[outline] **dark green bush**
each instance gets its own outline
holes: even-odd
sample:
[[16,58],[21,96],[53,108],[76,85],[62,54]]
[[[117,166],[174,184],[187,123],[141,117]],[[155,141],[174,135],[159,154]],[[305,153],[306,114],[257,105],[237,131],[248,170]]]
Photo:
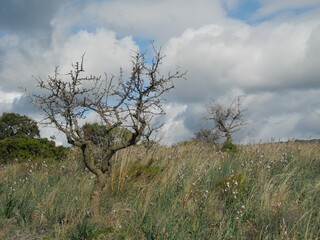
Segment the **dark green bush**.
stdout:
[[147,141],[149,140],[142,140],[144,141],[140,141],[142,142],[138,144],[142,146],[143,146],[148,149],[152,148],[153,147],[159,146],[159,143],[153,140]]
[[24,161],[29,159],[42,158],[52,158],[57,160],[62,159],[66,157],[68,152],[68,148],[61,146],[56,147],[54,141],[50,141],[45,138],[41,139],[25,138],[7,138],[0,141],[0,163],[4,163],[14,161],[14,160],[19,161]]
[[89,140],[95,145],[100,147],[106,144],[110,146],[123,142],[124,142],[128,139],[129,139],[132,133],[128,130],[124,128],[118,127],[113,129],[109,132],[108,133],[107,128],[109,126],[102,125],[98,123],[86,123],[82,128],[83,133],[86,139]]
[[14,113],[3,113],[0,117],[0,140],[11,137],[23,138],[24,137],[36,138],[40,137],[40,132],[37,123],[33,120],[26,116],[24,116]]
[[237,145],[233,144],[232,142],[227,140],[228,141],[225,141],[222,147],[222,151],[225,152],[235,153],[239,151],[239,147],[238,149]]

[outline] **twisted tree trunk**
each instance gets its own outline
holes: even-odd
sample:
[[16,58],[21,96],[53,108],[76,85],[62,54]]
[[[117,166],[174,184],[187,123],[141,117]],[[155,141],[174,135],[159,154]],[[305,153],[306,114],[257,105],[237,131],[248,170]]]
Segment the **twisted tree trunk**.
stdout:
[[91,193],[90,202],[90,210],[89,208],[90,214],[92,214],[94,216],[99,216],[100,214],[101,201],[102,199],[104,187],[106,186],[107,180],[107,174],[105,173],[95,177],[97,177],[97,178],[95,182],[94,187]]
[[90,198],[90,206],[88,210],[87,215],[90,217],[99,216],[100,214],[100,210],[101,202],[103,194],[104,187],[105,187],[107,182],[108,172],[102,172],[100,168],[95,164],[94,155],[94,147],[91,143],[87,142],[86,144],[83,144],[81,148],[83,153],[83,158],[85,165],[96,177],[93,190],[92,190]]
[[227,137],[226,141],[228,142],[232,142],[232,137],[229,131],[226,131],[226,139]]

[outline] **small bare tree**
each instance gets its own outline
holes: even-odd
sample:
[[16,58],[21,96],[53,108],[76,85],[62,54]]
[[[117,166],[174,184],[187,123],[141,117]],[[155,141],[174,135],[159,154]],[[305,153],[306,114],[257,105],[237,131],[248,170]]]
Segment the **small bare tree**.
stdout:
[[214,130],[211,131],[215,134],[214,135],[219,133],[220,137],[225,137],[228,142],[232,142],[232,135],[236,132],[240,130],[243,126],[247,124],[247,120],[245,119],[243,114],[247,109],[243,107],[242,100],[243,97],[239,96],[232,101],[231,105],[227,107],[216,101],[214,101],[206,107],[207,111],[207,115],[204,119],[210,121],[214,123]]
[[[78,147],[82,150],[84,164],[96,177],[95,185],[91,194],[89,214],[95,216],[99,215],[103,191],[111,172],[112,157],[120,150],[136,144],[143,137],[149,138],[152,132],[158,129],[161,125],[154,123],[153,119],[154,115],[164,115],[162,106],[164,99],[162,95],[174,87],[173,80],[185,77],[185,73],[181,73],[178,67],[174,73],[170,72],[166,75],[162,75],[159,70],[161,64],[164,57],[161,53],[161,49],[157,50],[153,47],[154,55],[150,64],[146,63],[145,54],[137,52],[132,58],[132,69],[129,79],[124,79],[122,70],[120,68],[120,74],[118,79],[107,77],[103,78],[95,76],[82,77],[84,57],[73,65],[71,71],[67,74],[59,74],[57,66],[54,76],[50,76],[45,80],[36,78],[41,94],[32,93],[24,88],[30,101],[45,113],[44,123],[52,125],[65,134],[69,144]],[[80,121],[90,112],[95,112],[100,118],[104,126],[105,133],[103,144],[96,145],[85,135]],[[127,129],[131,133],[119,138],[122,141],[110,141],[109,136],[113,136],[116,129]],[[63,79],[68,75],[70,79]]]

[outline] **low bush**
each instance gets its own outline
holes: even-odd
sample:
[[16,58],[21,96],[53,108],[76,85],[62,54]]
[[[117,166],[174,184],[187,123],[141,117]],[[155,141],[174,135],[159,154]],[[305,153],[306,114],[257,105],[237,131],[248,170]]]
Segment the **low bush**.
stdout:
[[225,152],[235,153],[239,151],[238,147],[230,141],[226,140],[228,141],[225,141],[222,147],[222,151]]
[[0,163],[5,163],[15,161],[24,161],[29,159],[42,158],[52,158],[57,160],[62,159],[66,157],[68,152],[68,148],[61,146],[56,146],[54,141],[50,141],[45,138],[40,139],[26,138],[6,138],[0,142]]

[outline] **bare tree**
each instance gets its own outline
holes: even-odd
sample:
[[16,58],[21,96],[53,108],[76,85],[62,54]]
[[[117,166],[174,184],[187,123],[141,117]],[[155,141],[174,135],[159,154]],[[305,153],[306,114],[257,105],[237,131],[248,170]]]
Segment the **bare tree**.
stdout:
[[216,129],[204,128],[200,128],[200,130],[194,133],[194,139],[211,144],[215,145],[216,144],[217,144],[220,138],[220,134],[219,133]]
[[214,122],[214,128],[213,132],[216,134],[218,133],[221,137],[225,137],[227,141],[232,142],[232,135],[236,132],[240,130],[243,126],[247,124],[247,120],[245,119],[243,114],[247,109],[243,107],[242,101],[243,97],[239,96],[233,100],[231,104],[227,107],[216,101],[214,101],[206,107],[207,109],[207,115],[204,119]]
[[[162,107],[164,99],[163,95],[174,87],[173,80],[186,77],[178,68],[172,73],[170,72],[166,75],[162,75],[159,70],[161,64],[164,57],[161,53],[161,49],[157,50],[153,47],[154,55],[150,64],[146,63],[145,54],[137,52],[132,58],[132,69],[129,79],[124,79],[122,69],[118,78],[103,78],[95,76],[82,77],[84,57],[83,55],[80,63],[76,62],[68,74],[60,74],[57,67],[53,76],[49,76],[46,80],[36,78],[41,94],[32,93],[24,88],[24,90],[28,95],[29,100],[45,113],[45,124],[52,124],[59,130],[65,134],[69,144],[78,147],[82,150],[84,164],[96,177],[95,185],[91,194],[89,214],[94,216],[99,215],[103,190],[110,175],[113,155],[120,150],[136,144],[144,137],[148,137],[162,125],[154,124],[153,116],[165,114]],[[80,121],[90,112],[95,112],[100,118],[105,127],[105,133],[103,144],[94,145],[84,133]],[[117,128],[125,128],[131,132],[124,137],[120,137],[121,141],[112,141],[108,139]],[[67,75],[71,79],[64,79]],[[99,154],[95,154],[99,149]]]

